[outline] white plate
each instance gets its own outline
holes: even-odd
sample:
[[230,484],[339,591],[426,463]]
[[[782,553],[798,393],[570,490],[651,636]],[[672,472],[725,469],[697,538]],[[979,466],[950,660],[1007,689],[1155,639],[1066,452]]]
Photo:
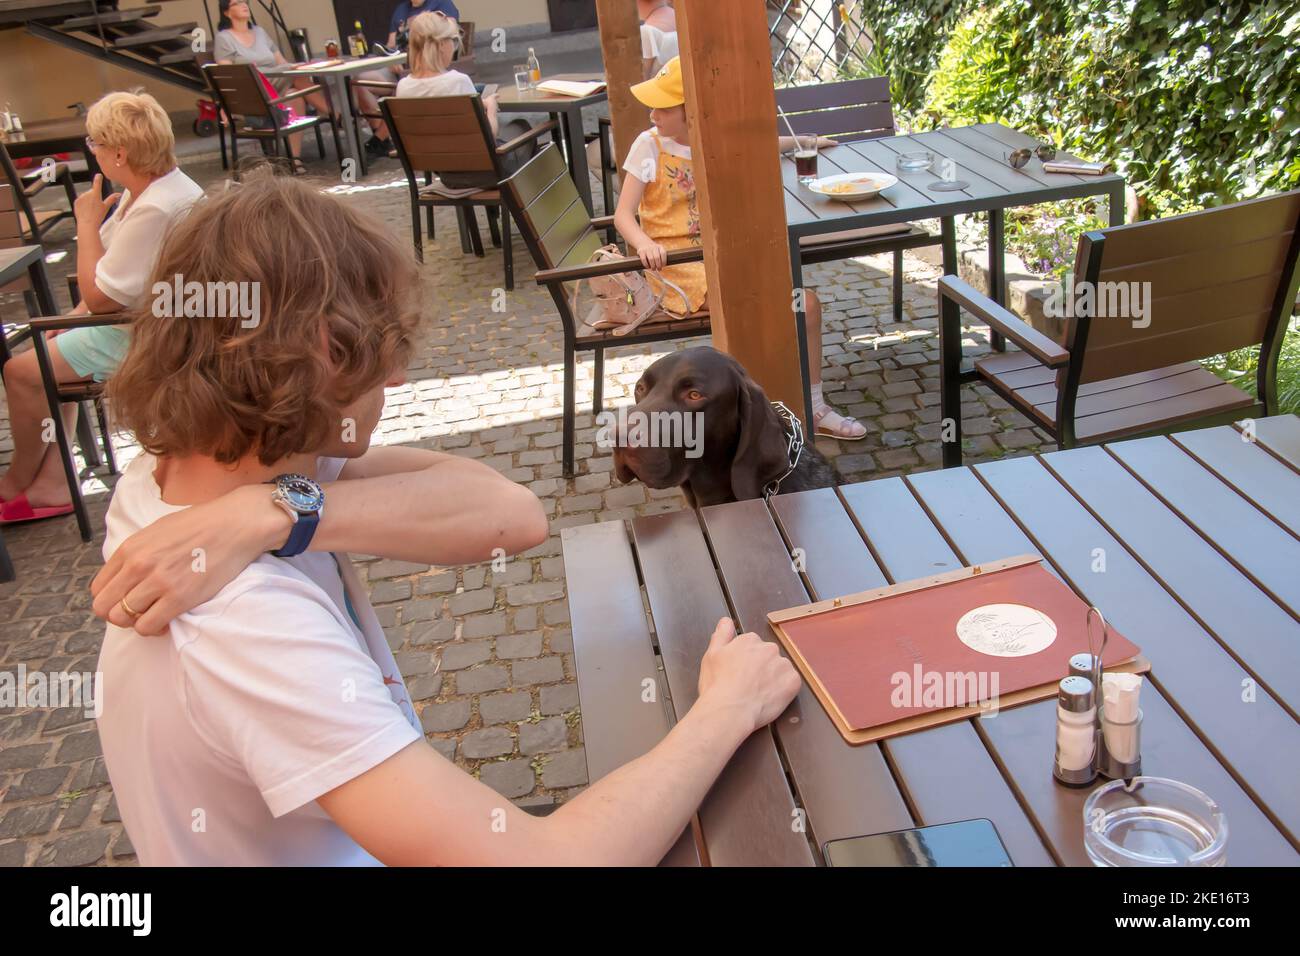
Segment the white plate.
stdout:
[[[898,182],[898,178],[892,174],[881,172],[865,172],[834,175],[814,180],[807,185],[810,190],[828,198],[846,201],[858,200],[874,196]],[[853,189],[841,191],[830,191],[828,187],[833,187],[841,184],[849,184]]]

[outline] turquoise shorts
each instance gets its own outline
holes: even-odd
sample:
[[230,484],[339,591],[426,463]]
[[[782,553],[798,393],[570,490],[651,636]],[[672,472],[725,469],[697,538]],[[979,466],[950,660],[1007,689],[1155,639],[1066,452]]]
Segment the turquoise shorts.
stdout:
[[128,329],[121,326],[97,326],[70,329],[55,338],[54,342],[63,358],[80,378],[92,378],[97,382],[103,382],[115,372],[125,355],[129,345],[130,337]]

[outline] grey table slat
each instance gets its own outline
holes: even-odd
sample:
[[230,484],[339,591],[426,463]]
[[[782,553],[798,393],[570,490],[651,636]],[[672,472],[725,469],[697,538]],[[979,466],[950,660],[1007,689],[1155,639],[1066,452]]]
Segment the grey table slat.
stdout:
[[[874,822],[883,818],[866,797],[872,791],[865,784],[881,771],[878,754],[846,744],[806,683],[792,704],[773,724],[817,843],[873,832]],[[719,575],[731,599],[740,626],[772,641],[776,640],[766,620],[767,612],[803,604],[810,599],[763,501],[755,500],[701,509],[701,516],[718,562]]]
[[1170,438],[1293,535],[1300,536],[1300,475],[1253,442],[1245,440],[1241,433],[1229,426],[1219,426],[1171,435]]
[[[1300,789],[1300,737],[1294,720],[1262,686],[1256,689],[1253,703],[1241,700],[1249,674],[1069,491],[1038,459],[1014,459],[978,465],[973,470],[1085,600],[1104,608],[1110,623],[1136,643],[1152,663],[1151,678],[1189,723],[1262,804],[1275,811],[1293,843],[1300,824],[1300,808],[1294,796]],[[1095,571],[1099,554],[1105,558],[1104,571]],[[1077,454],[1073,451],[1055,453],[1047,458]],[[1277,742],[1261,749],[1260,741]]]
[[1294,416],[1286,415],[1254,420],[1254,431],[1257,443],[1280,460],[1300,471],[1300,419]]
[[[1163,436],[1107,445],[1108,451],[1186,522],[1197,530],[1242,572],[1295,617],[1300,608],[1300,540],[1269,521],[1260,520],[1260,511],[1192,458],[1183,449]],[[1295,650],[1294,669],[1300,674],[1300,626],[1291,635]]]
[[[675,713],[680,719],[697,700],[700,663],[718,619],[730,615],[708,549],[694,511],[682,511],[632,520],[632,530]],[[811,865],[814,861],[806,838],[790,828],[795,805],[770,729],[762,728],[742,745],[699,808],[698,815],[711,863],[715,865]]]
[[[1051,865],[1055,861],[988,751],[971,720],[965,721],[887,739],[880,745],[899,772],[923,826],[984,816],[992,820],[1016,865]],[[901,479],[884,479],[841,488],[843,497],[872,547],[895,582],[920,577],[961,564]]]
[[[1002,711],[975,723],[994,748],[1000,763],[1010,770],[1014,787],[1031,806],[1035,818],[1066,865],[1087,865],[1082,843],[1082,806],[1089,789],[1078,790],[1058,785],[1050,774],[1050,756],[1054,751],[1054,703],[1046,701]],[[1164,775],[1200,785],[1244,824],[1255,862],[1297,863],[1295,853],[1270,821],[1209,752],[1154,685],[1144,687],[1142,737],[1144,773]],[[952,469],[908,476],[907,482],[950,539],[965,564],[988,562],[1021,553],[1043,553],[969,469]],[[1102,593],[1090,595],[1074,587],[1087,600],[1095,600],[1110,620],[1115,621],[1121,616]],[[1109,576],[1088,571],[1084,581],[1094,587]],[[1060,577],[1048,554],[1043,565]],[[1022,460],[1025,468],[1039,467],[1030,461]],[[1012,507],[1019,507],[1020,497],[1011,498]]]

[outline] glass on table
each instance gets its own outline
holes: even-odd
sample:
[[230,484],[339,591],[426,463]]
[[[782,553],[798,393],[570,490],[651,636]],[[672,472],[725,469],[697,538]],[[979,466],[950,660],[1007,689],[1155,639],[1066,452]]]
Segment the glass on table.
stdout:
[[516,64],[514,67],[514,75],[517,91],[520,93],[526,93],[531,87],[531,74],[527,64]]
[[928,150],[915,150],[899,153],[896,159],[896,167],[900,172],[907,173],[926,171],[932,168],[934,160],[934,154]]
[[798,182],[802,184],[810,183],[817,178],[818,166],[817,136],[797,136],[796,141],[796,147],[794,155]]

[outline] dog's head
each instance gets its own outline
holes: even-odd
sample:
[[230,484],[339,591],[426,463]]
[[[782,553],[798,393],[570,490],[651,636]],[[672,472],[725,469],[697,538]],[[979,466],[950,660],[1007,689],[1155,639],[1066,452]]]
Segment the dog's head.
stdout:
[[[767,483],[781,476],[788,467],[788,444],[784,425],[762,391],[735,359],[710,347],[698,347],[666,355],[644,371],[635,388],[636,403],[627,413],[626,427],[621,427],[614,453],[615,474],[622,483],[638,478],[653,489],[687,485],[702,504],[718,500],[742,500],[760,497]],[[679,441],[662,441],[666,434],[683,438]]]

